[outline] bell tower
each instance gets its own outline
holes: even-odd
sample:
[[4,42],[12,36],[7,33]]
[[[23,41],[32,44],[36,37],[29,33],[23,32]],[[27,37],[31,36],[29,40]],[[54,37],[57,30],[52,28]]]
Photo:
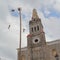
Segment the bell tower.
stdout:
[[41,22],[41,20],[38,15],[36,9],[33,9],[31,21],[30,19],[29,24],[29,30],[30,34],[27,36],[27,40],[28,48],[31,47],[40,47],[41,45],[45,45],[46,43],[44,30],[43,32],[43,26]]
[[49,48],[46,43],[45,34],[43,28],[43,26],[41,20],[38,15],[36,9],[33,9],[31,21],[30,19],[29,24],[29,31],[30,33],[27,37],[27,41],[28,55],[28,59],[31,60],[54,60],[54,56],[53,58],[50,48]]

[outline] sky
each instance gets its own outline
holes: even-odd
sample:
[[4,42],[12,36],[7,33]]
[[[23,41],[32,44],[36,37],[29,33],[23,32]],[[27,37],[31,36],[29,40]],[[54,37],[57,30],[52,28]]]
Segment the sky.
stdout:
[[[17,60],[17,49],[19,46],[19,27],[20,27],[19,23],[20,19],[19,21],[19,14],[18,10],[19,6],[21,9],[22,23],[22,30],[23,30],[24,27],[25,31],[25,32],[22,31],[22,43],[22,47],[26,47],[27,45],[27,38],[26,37],[29,33],[29,21],[31,20],[32,14],[32,10],[35,8],[37,11],[38,15],[41,20],[44,27],[45,34],[46,38],[46,41],[53,41],[59,39],[60,39],[60,6],[59,8],[60,4],[60,0],[0,0],[0,59],[3,60]],[[10,24],[10,29],[8,29],[8,27]],[[16,11],[12,12],[12,10],[13,9]]]

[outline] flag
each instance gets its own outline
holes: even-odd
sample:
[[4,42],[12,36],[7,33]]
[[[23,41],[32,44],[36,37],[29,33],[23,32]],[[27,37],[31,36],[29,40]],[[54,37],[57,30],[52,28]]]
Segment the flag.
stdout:
[[11,9],[11,15],[15,17],[19,17],[17,16],[19,15],[17,10],[13,9]]
[[8,27],[9,30],[10,26],[10,24]]
[[23,27],[23,32],[25,32],[25,29]]
[[11,11],[14,12],[16,10],[12,9]]

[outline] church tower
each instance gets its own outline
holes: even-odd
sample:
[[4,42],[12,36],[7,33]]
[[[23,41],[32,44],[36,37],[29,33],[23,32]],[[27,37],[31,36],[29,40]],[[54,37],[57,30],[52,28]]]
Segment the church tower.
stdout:
[[33,9],[32,16],[32,18],[29,23],[29,31],[30,33],[27,37],[28,44],[27,42],[28,46],[28,48],[31,47],[35,48],[33,47],[39,47],[46,44],[45,35],[45,34],[43,30],[43,26],[41,22],[41,20],[37,14],[37,13],[36,9]]
[[27,37],[27,41],[28,55],[28,59],[31,60],[55,60],[52,58],[52,54],[51,51],[47,45],[46,44],[45,34],[43,28],[43,26],[41,20],[38,15],[36,9],[33,9],[31,21],[30,19],[29,24],[29,31],[30,33]]

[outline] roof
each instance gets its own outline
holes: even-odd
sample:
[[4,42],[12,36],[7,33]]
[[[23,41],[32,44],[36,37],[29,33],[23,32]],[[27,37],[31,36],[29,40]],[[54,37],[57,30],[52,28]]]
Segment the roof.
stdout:
[[[60,43],[60,39],[56,40],[48,42],[47,41],[47,45],[51,45]],[[23,47],[22,50],[23,51],[27,51],[27,47]],[[19,50],[18,48],[17,50]]]
[[51,45],[60,43],[60,39],[56,40],[48,42],[47,41],[47,45]]

